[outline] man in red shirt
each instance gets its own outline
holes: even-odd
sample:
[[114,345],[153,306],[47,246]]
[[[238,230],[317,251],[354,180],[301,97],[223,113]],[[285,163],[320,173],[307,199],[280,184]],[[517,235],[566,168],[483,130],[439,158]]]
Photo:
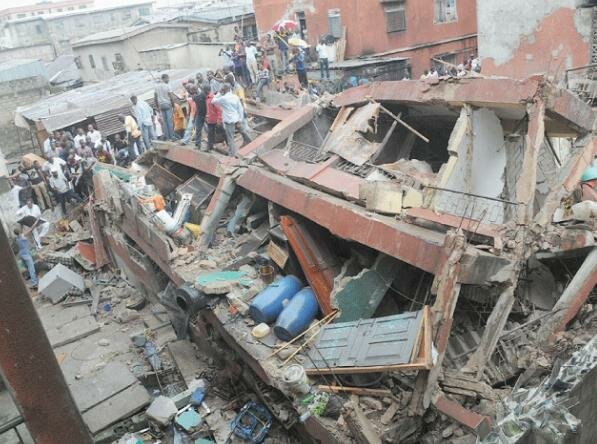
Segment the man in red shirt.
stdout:
[[204,91],[206,98],[206,106],[207,110],[206,115],[206,121],[208,128],[208,143],[207,150],[209,151],[213,149],[215,138],[216,129],[222,125],[222,112],[220,107],[216,104],[212,103],[214,96],[209,85],[204,86]]

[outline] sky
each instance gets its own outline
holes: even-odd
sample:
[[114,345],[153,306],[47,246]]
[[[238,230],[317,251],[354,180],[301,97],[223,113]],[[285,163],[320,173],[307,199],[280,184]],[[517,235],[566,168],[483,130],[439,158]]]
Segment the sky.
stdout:
[[[11,7],[34,4],[39,3],[38,1],[26,0],[0,0],[0,9],[3,9]],[[125,5],[129,3],[135,3],[135,1],[119,0],[95,0],[95,7],[109,6],[120,5]],[[181,3],[181,0],[158,0],[153,2],[157,6],[166,6],[172,4]]]

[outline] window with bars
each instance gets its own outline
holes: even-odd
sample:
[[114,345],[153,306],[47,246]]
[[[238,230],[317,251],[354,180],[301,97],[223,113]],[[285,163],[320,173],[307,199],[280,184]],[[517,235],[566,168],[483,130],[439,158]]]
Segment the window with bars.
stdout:
[[397,32],[406,30],[406,20],[405,1],[384,1],[383,4],[385,18],[386,24],[386,31],[389,33],[393,32]]
[[435,23],[445,23],[457,21],[456,4],[456,0],[435,0]]

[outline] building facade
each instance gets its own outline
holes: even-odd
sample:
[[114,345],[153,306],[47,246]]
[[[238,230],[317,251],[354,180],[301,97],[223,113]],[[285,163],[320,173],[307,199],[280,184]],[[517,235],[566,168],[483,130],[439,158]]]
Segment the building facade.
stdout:
[[132,22],[144,16],[151,15],[153,6],[152,0],[107,8],[89,8],[44,16],[42,15],[4,22],[0,42],[0,46],[7,48],[50,44],[54,47],[56,55],[70,53],[71,49],[70,42],[98,32],[129,26]]
[[0,10],[0,22],[11,20],[50,14],[80,10],[90,8],[94,6],[94,0],[64,0],[62,1],[45,1],[32,4],[8,8]]
[[143,50],[153,48],[157,46],[183,44],[187,43],[188,26],[179,24],[166,24],[162,23],[115,30],[93,34],[83,39],[73,42],[73,50],[76,62],[84,82],[94,82],[104,80],[125,72],[141,69],[146,69],[141,54]]
[[470,55],[476,53],[476,39],[477,25],[476,0],[273,0],[253,0],[259,34],[269,32],[277,21],[287,19],[297,22],[300,28],[298,32],[313,46],[321,36],[330,34],[337,38],[341,38],[345,28],[346,42],[345,57],[350,58],[378,54],[409,58],[413,76],[418,76],[433,64],[432,58],[438,58],[450,63],[458,64]]
[[477,0],[478,44],[483,74],[500,75],[517,78],[525,78],[534,74],[563,75],[569,70],[575,70],[597,62],[597,46],[594,39],[597,19],[595,8],[596,0],[529,0],[522,2],[507,0],[498,2],[491,0]]

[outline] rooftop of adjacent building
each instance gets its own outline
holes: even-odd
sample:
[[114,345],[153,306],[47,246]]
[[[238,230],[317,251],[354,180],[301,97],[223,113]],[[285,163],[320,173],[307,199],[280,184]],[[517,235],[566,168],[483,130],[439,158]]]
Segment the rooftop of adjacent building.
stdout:
[[99,13],[122,9],[129,9],[148,5],[150,8],[153,4],[153,0],[142,0],[140,1],[135,1],[129,2],[123,5],[110,6],[106,7],[95,7],[49,14],[45,15],[41,15],[11,20],[5,22],[5,25],[41,20],[46,21],[56,20],[62,18],[80,15],[84,14]]
[[22,5],[5,8],[0,9],[0,17],[23,12],[34,12],[57,8],[80,7],[82,6],[87,7],[94,4],[94,0],[73,0],[51,1],[42,1],[32,4]]
[[77,47],[104,43],[109,42],[124,40],[133,36],[147,32],[154,29],[163,28],[186,28],[186,26],[181,24],[167,23],[153,23],[149,24],[136,26],[122,27],[89,35],[73,42],[73,47]]

